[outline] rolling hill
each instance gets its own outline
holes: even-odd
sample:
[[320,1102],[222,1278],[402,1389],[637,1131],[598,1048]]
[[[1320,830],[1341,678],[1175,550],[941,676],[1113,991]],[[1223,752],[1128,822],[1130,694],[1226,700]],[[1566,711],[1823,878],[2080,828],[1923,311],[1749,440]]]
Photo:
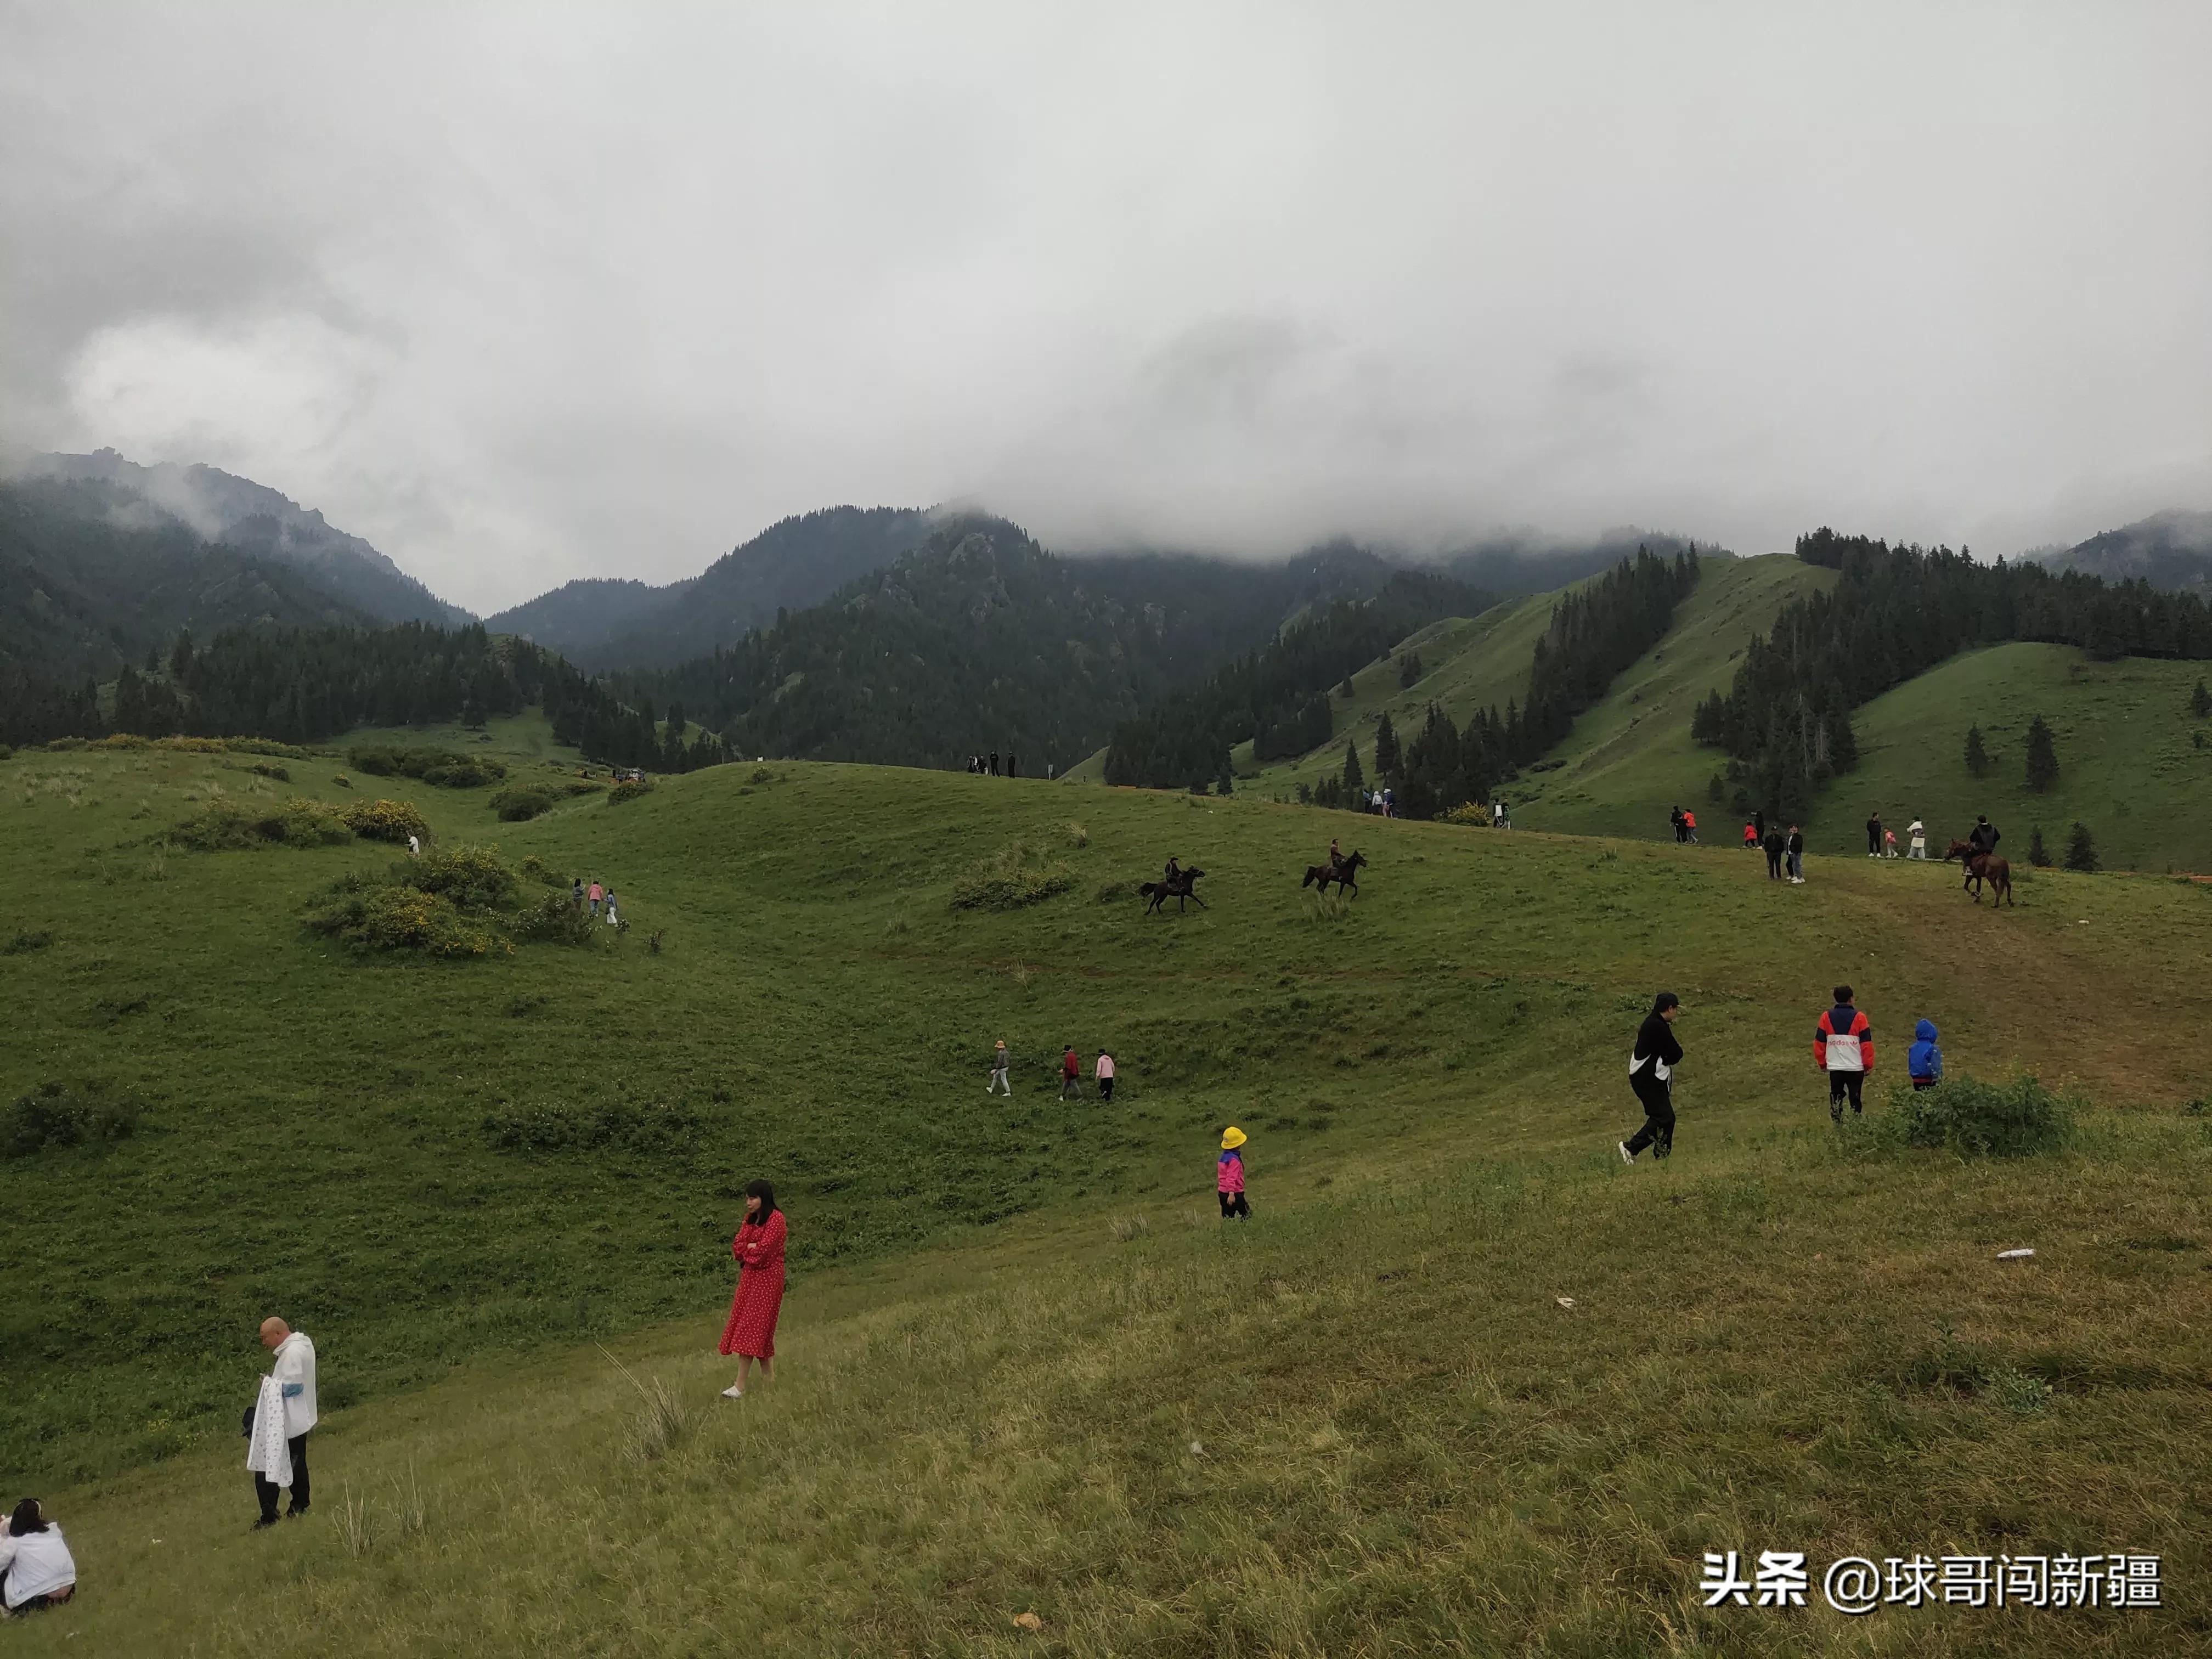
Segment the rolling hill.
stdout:
[[2036,556],[2054,571],[2076,571],[2114,582],[2141,579],[2156,588],[2212,596],[2212,512],[2167,510],[2122,527],[2094,536],[2068,549],[2052,550]]
[[[369,843],[193,853],[167,831],[215,804],[355,799],[331,758],[99,744],[0,760],[0,846],[19,894],[0,969],[13,1019],[0,1099],[61,1086],[143,1107],[132,1135],[25,1146],[20,1107],[0,1174],[13,1291],[0,1311],[0,1449],[69,1532],[82,1594],[28,1634],[99,1652],[362,1653],[716,1650],[737,1626],[770,1652],[1862,1651],[1870,1630],[1936,1654],[2046,1653],[2057,1620],[2090,1619],[2111,1653],[2185,1652],[2212,1617],[2199,1493],[2212,1479],[2203,1276],[2203,1066],[2183,1031],[2212,1012],[2207,893],[2162,878],[2045,875],[2002,917],[1972,910],[1945,870],[1818,860],[1810,886],[1778,890],[1724,849],[1370,822],[1368,885],[1350,905],[1314,905],[1295,885],[1329,818],[1276,804],[837,765],[723,766],[500,825],[486,790],[402,784],[447,848],[475,840],[619,887],[631,933],[455,962],[349,951],[300,925],[319,890],[393,862]],[[1831,1132],[1804,1055],[1805,1027],[1843,972],[1886,1037],[1934,1014],[1955,1073],[2038,1068],[2087,1091],[2085,1129],[2059,1154],[1991,1162]],[[2115,1613],[1757,1611],[1701,1607],[1701,1552],[2160,1553],[2166,1606]],[[310,1517],[252,1539],[235,1426],[270,1310],[316,1336],[325,1397]],[[714,1398],[735,1193],[769,1173],[792,1216],[794,1267],[775,1383],[738,1404]],[[1671,1163],[1624,1170],[1610,1147],[1631,1124],[1620,1055],[1657,985],[1685,997],[1682,1125]],[[1249,1128],[1255,1219],[1224,1231],[1209,1198],[1214,1143],[1228,1121]],[[1209,908],[1146,919],[1131,888],[1170,849],[1207,867]],[[1115,1050],[1124,1084],[1113,1105],[1058,1100],[1051,1058],[1063,1042]],[[955,903],[978,866],[1035,872],[1047,893],[1024,908]],[[514,766],[574,769],[527,718],[488,732]],[[983,1055],[1004,1035],[1018,1053],[1014,1097],[982,1097]]]

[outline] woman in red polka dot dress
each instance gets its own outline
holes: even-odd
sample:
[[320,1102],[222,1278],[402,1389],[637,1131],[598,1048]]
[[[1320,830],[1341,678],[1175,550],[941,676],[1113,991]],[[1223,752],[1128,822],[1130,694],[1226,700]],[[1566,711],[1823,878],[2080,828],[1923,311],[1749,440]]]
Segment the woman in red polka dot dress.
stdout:
[[763,1382],[771,1376],[775,1332],[785,1286],[786,1220],[775,1201],[772,1184],[757,1179],[746,1188],[746,1215],[732,1242],[732,1253],[742,1268],[719,1352],[740,1358],[737,1382],[722,1392],[726,1398],[742,1398],[750,1361],[757,1360]]

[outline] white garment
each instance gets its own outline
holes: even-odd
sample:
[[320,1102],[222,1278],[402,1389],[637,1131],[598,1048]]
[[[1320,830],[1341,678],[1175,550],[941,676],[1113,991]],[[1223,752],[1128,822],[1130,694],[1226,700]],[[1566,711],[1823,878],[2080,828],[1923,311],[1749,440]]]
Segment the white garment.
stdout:
[[293,1477],[287,1440],[284,1407],[278,1383],[273,1375],[262,1377],[249,1439],[249,1450],[246,1467],[278,1487],[289,1487]]
[[608,926],[617,926],[616,908],[611,901],[606,906],[605,917]]
[[58,1526],[49,1522],[45,1531],[16,1536],[7,1533],[0,1522],[0,1571],[6,1578],[5,1600],[9,1608],[16,1608],[30,1599],[74,1585],[76,1577],[75,1564]]
[[271,1374],[279,1386],[283,1402],[286,1438],[298,1437],[315,1427],[318,1417],[316,1390],[316,1356],[312,1341],[303,1332],[292,1331],[278,1346]]

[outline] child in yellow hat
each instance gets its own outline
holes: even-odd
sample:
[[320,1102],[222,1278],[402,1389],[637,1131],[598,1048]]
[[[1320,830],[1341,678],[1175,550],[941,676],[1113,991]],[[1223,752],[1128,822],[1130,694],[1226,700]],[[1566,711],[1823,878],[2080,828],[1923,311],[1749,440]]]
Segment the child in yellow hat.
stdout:
[[1005,1040],[1001,1038],[997,1042],[991,1058],[991,1072],[986,1090],[987,1097],[998,1090],[1010,1097],[1012,1092],[1008,1075],[1010,1062],[1009,1052]]
[[1245,1177],[1241,1149],[1249,1137],[1233,1124],[1225,1129],[1220,1143],[1222,1150],[1218,1164],[1217,1187],[1223,1218],[1249,1219],[1250,1212],[1245,1194]]

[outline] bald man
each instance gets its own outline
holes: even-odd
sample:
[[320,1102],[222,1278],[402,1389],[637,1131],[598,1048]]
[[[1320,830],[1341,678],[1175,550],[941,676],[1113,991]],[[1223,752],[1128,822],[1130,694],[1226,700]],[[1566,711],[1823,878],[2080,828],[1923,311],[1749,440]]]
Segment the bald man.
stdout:
[[[290,1500],[285,1516],[294,1519],[307,1512],[311,1494],[306,1447],[307,1437],[317,1421],[315,1352],[311,1340],[303,1333],[293,1331],[283,1319],[272,1316],[262,1322],[259,1340],[276,1355],[271,1374],[280,1395],[291,1470]],[[252,1476],[261,1512],[256,1528],[276,1523],[278,1485],[258,1472]]]

